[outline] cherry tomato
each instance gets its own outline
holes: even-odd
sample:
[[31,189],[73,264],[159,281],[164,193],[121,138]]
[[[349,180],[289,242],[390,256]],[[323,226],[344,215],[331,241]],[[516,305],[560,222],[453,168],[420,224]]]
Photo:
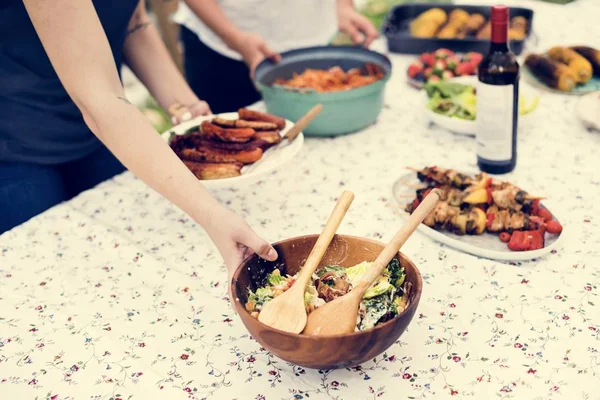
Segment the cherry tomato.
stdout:
[[551,220],[546,223],[546,229],[549,233],[554,234],[559,234],[562,230],[563,229],[561,224],[557,221],[555,220]]
[[502,242],[509,242],[511,238],[511,234],[507,232],[503,232],[499,234],[499,237]]
[[419,73],[423,72],[424,68],[424,66],[422,62],[417,60],[412,63],[409,67],[407,71],[408,76],[411,78],[415,78]]
[[547,229],[546,225],[547,224],[543,223],[538,226],[538,230],[542,236],[542,237],[544,236]]
[[538,212],[538,216],[547,222],[552,220],[552,215],[547,209],[540,207]]

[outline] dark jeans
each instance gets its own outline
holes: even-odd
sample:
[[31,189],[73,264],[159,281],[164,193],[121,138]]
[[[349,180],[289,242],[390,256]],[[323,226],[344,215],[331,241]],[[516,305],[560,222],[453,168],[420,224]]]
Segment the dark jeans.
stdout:
[[249,69],[244,62],[231,59],[216,52],[204,44],[195,33],[182,26],[181,31],[181,37],[184,47],[184,64],[185,72],[188,83],[197,96],[208,103],[214,113],[232,112],[256,102],[262,99],[249,76]]
[[110,152],[106,147],[102,147],[86,157],[63,164],[53,165],[43,165],[30,163],[10,162],[0,162],[0,234],[22,223],[57,204],[69,199],[83,191],[93,187],[105,180],[110,178],[124,171],[124,167]]

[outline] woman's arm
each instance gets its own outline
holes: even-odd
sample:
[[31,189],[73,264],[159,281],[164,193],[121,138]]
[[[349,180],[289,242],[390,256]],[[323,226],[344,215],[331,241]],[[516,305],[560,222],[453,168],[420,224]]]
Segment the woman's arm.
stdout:
[[269,47],[264,39],[260,36],[254,33],[242,31],[230,21],[221,9],[215,0],[185,0],[186,3],[195,14],[214,32],[222,39],[229,48],[239,53],[248,65],[252,75],[257,65],[265,58],[270,58],[277,62],[280,60],[280,55]]
[[212,197],[155,131],[145,117],[126,100],[108,42],[91,0],[24,0],[27,11],[48,56],[64,87],[81,112],[90,129],[117,157],[123,164],[147,184],[179,207],[205,228],[223,256],[230,272],[247,253],[249,248],[266,258],[276,258],[276,253],[268,243],[259,238],[242,219],[224,208]]
[[144,1],[140,1],[130,21],[124,45],[125,61],[142,83],[146,86],[163,109],[167,110],[175,104],[180,104],[195,111],[192,116],[208,114],[210,110],[205,102],[201,102],[191,89],[176,66],[162,40],[158,31],[151,21],[146,12]]

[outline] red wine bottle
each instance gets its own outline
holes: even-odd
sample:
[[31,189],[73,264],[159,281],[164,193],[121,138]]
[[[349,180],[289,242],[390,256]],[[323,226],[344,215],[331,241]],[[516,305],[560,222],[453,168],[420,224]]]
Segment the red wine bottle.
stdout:
[[519,110],[519,66],[514,56],[510,51],[507,44],[508,35],[509,9],[505,6],[493,6],[491,12],[491,40],[490,49],[479,65],[478,73],[476,124],[477,128],[476,137],[477,156],[479,168],[483,171],[494,174],[501,174],[510,172],[515,168],[517,157],[517,126]]

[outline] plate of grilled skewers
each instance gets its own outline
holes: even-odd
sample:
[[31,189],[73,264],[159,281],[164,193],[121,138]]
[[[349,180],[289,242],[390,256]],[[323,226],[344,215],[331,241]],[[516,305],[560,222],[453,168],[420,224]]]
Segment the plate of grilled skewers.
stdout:
[[287,132],[294,125],[291,121],[265,113],[244,108],[235,112],[199,117],[181,124],[162,134],[173,150],[196,177],[209,188],[230,187],[235,184],[253,181],[267,173],[272,172],[294,157],[303,146],[304,138],[302,132],[292,141],[282,140]]
[[469,175],[452,170],[433,166],[420,169],[409,168],[411,172],[397,180],[393,187],[393,196],[407,214],[411,214],[433,188],[440,188],[443,197],[419,227],[420,231],[433,239],[456,249],[478,256],[491,259],[510,261],[526,261],[546,255],[559,245],[563,229],[561,223],[541,202],[544,198],[532,195],[511,183],[497,180],[484,173]]

